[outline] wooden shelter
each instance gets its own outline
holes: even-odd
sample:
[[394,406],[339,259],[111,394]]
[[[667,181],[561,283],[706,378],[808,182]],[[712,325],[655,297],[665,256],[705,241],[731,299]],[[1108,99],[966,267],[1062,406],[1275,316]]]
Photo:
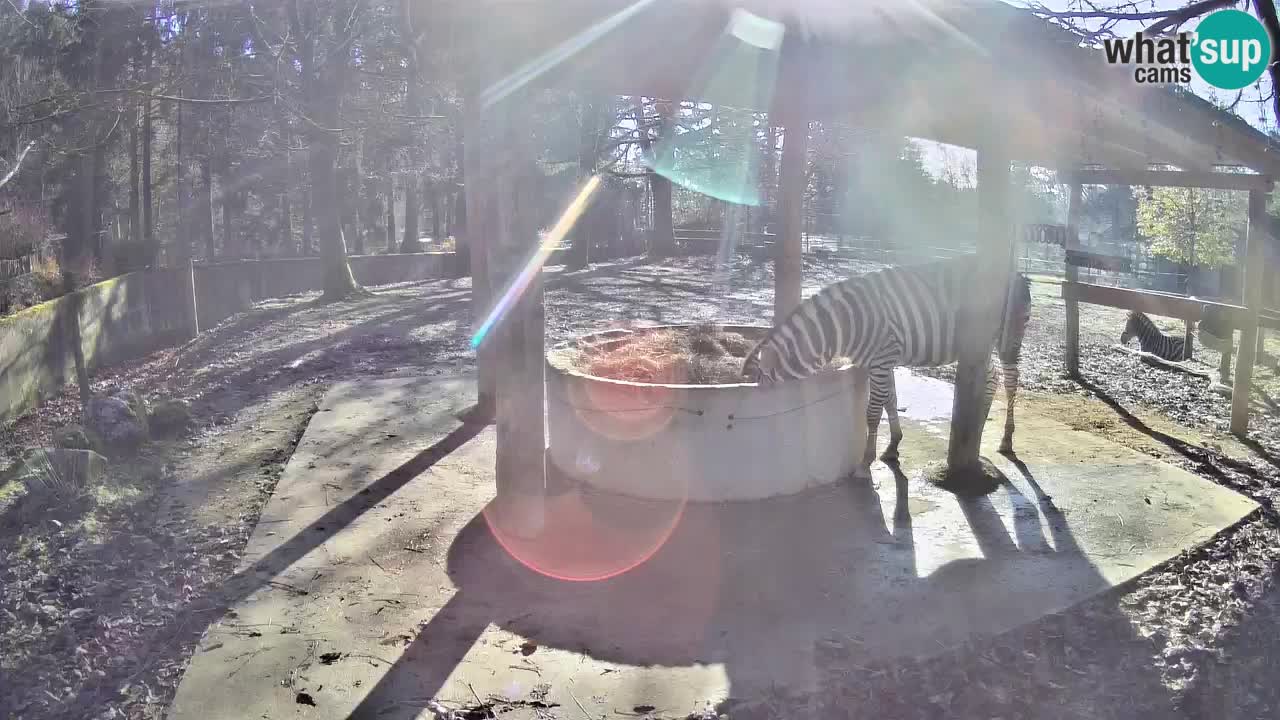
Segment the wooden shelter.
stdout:
[[[1170,185],[1241,189],[1250,191],[1249,260],[1254,260],[1268,225],[1259,221],[1274,177],[1280,176],[1280,147],[1247,123],[1182,90],[1137,84],[1129,67],[1109,65],[1100,50],[1083,49],[1077,36],[998,0],[918,0],[914,2],[813,0],[446,0],[438,17],[471,74],[468,86],[467,208],[493,215],[471,223],[477,311],[491,307],[483,282],[500,294],[536,239],[519,215],[520,186],[531,178],[527,129],[513,118],[520,93],[536,87],[571,87],[585,92],[707,102],[768,112],[786,129],[781,173],[782,227],[776,262],[776,318],[800,302],[801,206],[807,122],[831,118],[875,129],[976,149],[986,277],[974,278],[972,302],[962,310],[966,343],[959,368],[949,458],[952,469],[977,466],[985,359],[993,343],[1013,256],[1014,228],[1009,216],[1009,163],[1014,160],[1053,169],[1070,178],[1074,224],[1082,184]],[[482,394],[497,401],[500,495],[507,482],[503,468],[542,463],[542,294],[535,280],[506,314],[480,358]],[[1196,319],[1199,302],[1092,286],[1069,277],[1062,290],[1068,304],[1067,365],[1076,370],[1079,301]],[[1262,263],[1249,261],[1242,306],[1228,306],[1242,335],[1232,429],[1245,430]],[[708,81],[729,58],[756,62],[769,87]],[[758,41],[757,29],[740,26],[745,17],[785,28],[779,48]],[[534,492],[542,480],[538,474],[514,483]],[[472,161],[479,154],[501,156],[501,162]]]

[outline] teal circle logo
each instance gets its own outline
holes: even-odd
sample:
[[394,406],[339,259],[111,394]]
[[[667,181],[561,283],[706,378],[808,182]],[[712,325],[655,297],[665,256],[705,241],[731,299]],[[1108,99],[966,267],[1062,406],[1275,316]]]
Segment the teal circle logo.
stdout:
[[1197,26],[1191,61],[1202,79],[1216,88],[1227,90],[1237,90],[1255,83],[1266,69],[1271,60],[1272,52],[1271,40],[1265,28],[1257,18],[1246,12],[1238,10],[1220,10],[1205,17]]

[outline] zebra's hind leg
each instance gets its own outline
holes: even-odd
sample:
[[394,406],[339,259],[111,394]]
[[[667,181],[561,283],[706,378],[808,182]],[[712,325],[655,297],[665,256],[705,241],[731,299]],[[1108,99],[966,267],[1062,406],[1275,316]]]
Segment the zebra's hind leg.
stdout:
[[878,428],[881,418],[881,414],[889,395],[892,381],[892,367],[887,370],[880,368],[870,370],[868,374],[869,394],[866,410],[867,432],[866,445],[859,468],[854,477],[867,478],[871,476],[870,467],[875,458],[878,437]]
[[887,393],[885,409],[889,421],[890,431],[890,442],[884,453],[879,457],[886,462],[896,462],[899,457],[898,447],[902,438],[902,432],[898,415],[898,402],[896,394],[896,380],[891,370],[887,376]]
[[1020,373],[1018,361],[1009,362],[1003,362],[1003,380],[1006,399],[1006,414],[1002,440],[999,447],[999,452],[1003,454],[1014,454],[1013,437],[1015,429],[1014,410]]

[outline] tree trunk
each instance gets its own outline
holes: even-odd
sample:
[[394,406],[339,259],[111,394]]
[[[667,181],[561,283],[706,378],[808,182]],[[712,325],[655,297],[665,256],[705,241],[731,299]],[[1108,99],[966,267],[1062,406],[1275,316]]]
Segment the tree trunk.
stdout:
[[[339,127],[345,75],[348,69],[348,57],[330,51],[326,53],[327,60],[317,68],[311,61],[313,48],[308,44],[304,54],[304,72],[308,113],[318,126],[310,132],[310,161],[313,212],[319,233],[323,266],[323,297],[327,300],[343,299],[353,294],[358,288],[348,262],[342,227],[341,202],[337,196],[339,137],[337,132],[326,129]],[[323,36],[333,37],[333,16],[326,16],[320,24]]]
[[667,257],[675,254],[675,247],[672,202],[672,185],[669,179],[655,172],[649,172],[648,176],[653,200],[653,236],[649,251],[651,257]]
[[441,212],[443,205],[443,199],[438,187],[433,186],[430,193],[432,210],[432,238],[435,243],[439,244],[442,240],[441,229],[442,231]]
[[447,223],[445,230],[446,236],[455,238],[455,248],[457,240],[456,235],[458,234],[456,230],[460,214],[459,208],[461,200],[461,193],[456,187],[449,195],[447,199],[448,204]]
[[236,193],[227,189],[227,180],[224,174],[220,184],[221,208],[222,212],[223,250],[223,256],[228,259],[239,259],[238,243],[236,239],[235,220],[235,197]]
[[131,120],[129,131],[129,230],[128,234],[130,265],[132,265],[135,254],[140,246],[142,235],[140,212],[140,205],[139,184],[140,176],[139,139],[137,109],[135,108],[134,116]]
[[[651,193],[653,200],[653,232],[649,252],[650,257],[667,257],[675,254],[675,246],[672,201],[672,185],[670,180],[658,173],[652,171],[647,174]],[[674,131],[672,120],[673,112],[669,102],[657,101],[657,110],[662,119],[658,143],[662,142],[671,136]],[[642,148],[649,155],[649,145],[647,141],[642,143]]]
[[[597,225],[595,221],[597,203],[593,197],[584,215],[573,229],[567,269],[576,270],[586,268],[590,261],[590,251]],[[596,159],[598,129],[597,125],[598,113],[595,106],[586,103],[583,107],[583,120],[580,131],[579,144],[579,166],[578,181],[583,184],[594,174]]]
[[[145,262],[150,266],[157,265],[159,252],[159,243],[154,231],[154,208],[152,192],[152,147],[154,136],[152,125],[153,104],[149,96],[143,100],[142,111],[142,160],[141,177],[143,238],[145,243]],[[149,83],[152,79],[154,49],[149,38],[147,44],[144,77]],[[151,15],[154,22],[155,11],[152,10]]]
[[281,251],[286,256],[296,256],[296,246],[293,239],[292,212],[288,182],[287,179],[280,195],[280,225]]
[[301,254],[305,256],[315,256],[313,205],[314,207],[314,189],[311,183],[304,190],[303,227],[302,231]]
[[389,174],[387,185],[388,194],[386,202],[386,224],[385,245],[387,252],[394,251],[396,236],[395,207],[395,183],[394,176]]
[[159,245],[154,230],[154,207],[152,191],[152,147],[153,141],[152,114],[153,110],[151,101],[148,97],[143,106],[143,127],[141,181],[142,203],[142,228],[146,251],[145,257],[147,265],[155,265],[158,260]]
[[213,203],[212,199],[213,187],[213,182],[211,161],[207,155],[200,160],[201,189],[197,211],[197,236],[204,241],[206,248],[205,252],[207,261],[212,262],[216,255],[216,240],[213,230]]
[[415,173],[410,173],[406,176],[405,193],[405,214],[403,238],[400,253],[409,253],[416,252],[418,248],[420,209],[419,203],[420,195],[420,177]]

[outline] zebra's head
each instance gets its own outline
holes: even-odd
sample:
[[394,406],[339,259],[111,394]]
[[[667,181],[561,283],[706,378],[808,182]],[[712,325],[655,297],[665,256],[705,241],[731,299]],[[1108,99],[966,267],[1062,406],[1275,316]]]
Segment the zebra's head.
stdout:
[[1128,318],[1126,324],[1121,334],[1119,341],[1121,345],[1125,345],[1132,339],[1137,336],[1141,325],[1140,315],[1135,311],[1129,311]]
[[779,373],[780,363],[777,351],[772,346],[767,339],[757,344],[746,357],[742,371],[742,376],[744,380],[762,385],[770,385],[780,380]]
[[824,365],[826,360],[813,346],[822,344],[816,339],[810,337],[801,329],[797,329],[795,318],[798,314],[792,320],[772,329],[760,343],[748,354],[744,363],[742,374],[747,381],[763,385],[806,377]]

